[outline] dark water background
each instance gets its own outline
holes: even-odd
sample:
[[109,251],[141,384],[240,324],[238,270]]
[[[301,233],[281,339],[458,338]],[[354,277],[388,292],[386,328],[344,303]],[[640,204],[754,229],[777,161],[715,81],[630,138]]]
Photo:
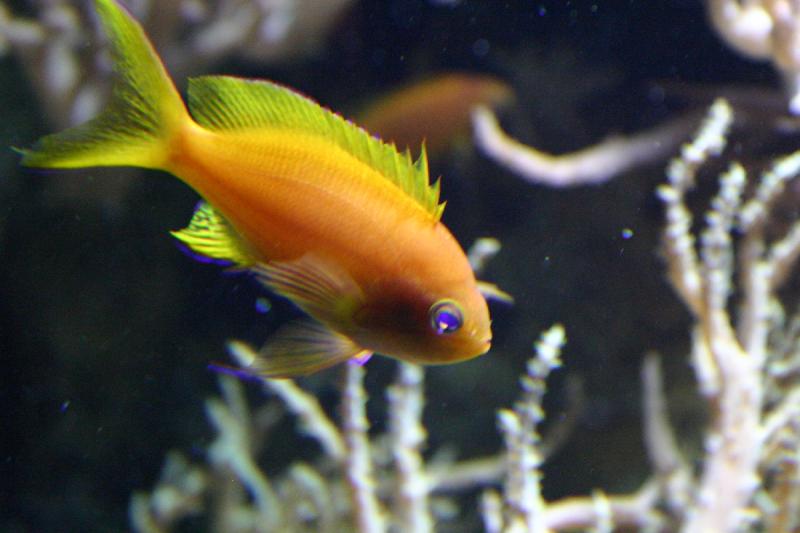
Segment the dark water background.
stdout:
[[[0,531],[125,531],[131,491],[152,488],[167,450],[178,449],[199,461],[213,434],[204,416],[203,399],[217,393],[216,376],[205,367],[210,360],[225,360],[224,342],[231,337],[260,341],[295,311],[276,299],[269,314],[258,313],[255,301],[265,293],[248,277],[222,274],[217,267],[194,262],[179,252],[167,232],[187,224],[197,196],[176,180],[155,172],[106,171],[34,172],[19,169],[15,153],[0,149],[0,358]],[[445,221],[466,247],[478,236],[497,236],[505,246],[484,275],[517,297],[515,307],[493,306],[495,342],[490,355],[465,364],[430,369],[427,374],[429,450],[451,445],[464,458],[495,452],[502,445],[495,427],[495,411],[516,399],[518,376],[539,332],[558,320],[567,328],[566,368],[553,378],[547,404],[556,420],[565,403],[565,376],[581,377],[586,391],[586,406],[572,437],[546,467],[546,497],[588,493],[594,486],[613,492],[634,490],[648,474],[641,438],[639,369],[642,355],[652,348],[664,353],[673,418],[688,449],[699,445],[697,404],[686,357],[688,317],[667,286],[657,248],[662,214],[653,190],[663,179],[663,163],[639,169],[601,186],[556,191],[527,183],[470,150],[460,146],[434,162],[432,173],[444,175]],[[708,102],[671,93],[663,87],[699,88],[734,82],[778,86],[771,68],[741,59],[722,44],[709,29],[700,1],[464,1],[452,7],[411,0],[356,1],[317,55],[276,68],[238,61],[219,64],[210,71],[266,77],[292,86],[343,112],[402,82],[451,69],[493,73],[513,84],[519,101],[501,114],[505,128],[519,138],[552,153],[578,149],[613,133],[636,131]],[[27,145],[50,130],[15,59],[0,58],[0,146]],[[264,454],[266,472],[279,472],[293,457],[314,457],[316,446],[296,436],[288,419]],[[382,394],[394,371],[393,362],[376,357],[366,368],[372,420],[378,430],[386,425]],[[335,399],[336,370],[301,380],[331,407]],[[249,387],[254,402],[264,401],[256,387]]]

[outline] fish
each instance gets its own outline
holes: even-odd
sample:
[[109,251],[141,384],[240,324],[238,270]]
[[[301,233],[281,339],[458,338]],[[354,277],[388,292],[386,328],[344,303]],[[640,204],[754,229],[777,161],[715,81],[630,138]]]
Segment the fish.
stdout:
[[415,161],[408,150],[402,152],[294,90],[270,81],[223,76],[203,76],[189,79],[185,104],[139,22],[114,0],[94,0],[94,6],[108,39],[116,77],[111,99],[100,115],[84,124],[40,138],[31,148],[20,150],[22,166],[43,168],[140,167],[165,171],[191,187],[202,199],[187,226],[171,234],[194,253],[250,272],[271,291],[290,300],[307,315],[278,328],[244,370],[266,378],[291,378],[310,374],[348,360],[363,361],[372,353],[419,364],[445,364],[468,360],[488,352],[491,345],[491,323],[487,304],[461,246],[441,221],[444,204],[439,201],[439,180],[431,182],[424,148]]
[[495,107],[509,104],[514,98],[513,90],[508,83],[493,75],[464,72],[444,72],[404,86],[378,98],[356,115],[359,124],[385,141],[390,141],[402,148],[420,149],[424,140],[428,154],[432,156],[443,152],[457,140],[468,136],[470,129],[470,115],[473,108],[480,105]]

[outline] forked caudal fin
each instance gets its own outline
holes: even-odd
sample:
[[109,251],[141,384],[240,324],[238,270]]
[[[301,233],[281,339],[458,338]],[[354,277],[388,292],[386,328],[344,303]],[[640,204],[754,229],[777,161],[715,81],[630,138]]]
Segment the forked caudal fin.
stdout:
[[140,25],[113,0],[95,0],[94,4],[108,38],[117,78],[109,104],[99,116],[84,124],[43,138],[30,149],[21,151],[23,155],[22,164],[30,167],[71,168],[102,166],[135,166],[161,169],[165,159],[170,138],[188,116],[181,98]]

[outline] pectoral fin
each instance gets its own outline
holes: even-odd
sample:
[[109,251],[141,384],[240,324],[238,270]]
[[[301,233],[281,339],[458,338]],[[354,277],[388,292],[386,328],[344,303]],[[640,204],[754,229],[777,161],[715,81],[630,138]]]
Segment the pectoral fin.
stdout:
[[200,259],[205,258],[232,262],[238,266],[245,267],[252,265],[254,261],[245,243],[225,218],[209,204],[205,202],[200,202],[197,207],[188,226],[183,229],[170,232],[174,237],[186,245],[193,252],[200,255]]
[[292,378],[313,373],[353,358],[364,359],[370,352],[359,347],[348,338],[329,329],[323,325],[313,320],[303,320],[283,326],[262,348],[257,354],[238,341],[233,341],[228,344],[229,351],[239,363],[243,371],[267,378]]
[[353,314],[363,301],[363,294],[356,282],[345,272],[334,264],[312,254],[307,254],[295,261],[275,262],[257,265],[254,269],[260,281],[273,291],[286,297],[316,319],[328,323],[344,323],[349,322]]

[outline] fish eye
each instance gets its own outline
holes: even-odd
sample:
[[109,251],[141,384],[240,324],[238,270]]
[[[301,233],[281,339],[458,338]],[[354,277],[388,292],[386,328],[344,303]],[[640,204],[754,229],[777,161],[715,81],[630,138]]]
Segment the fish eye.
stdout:
[[459,305],[453,300],[446,299],[438,301],[431,306],[428,313],[431,326],[434,332],[440,335],[448,335],[457,331],[463,325],[463,314]]

